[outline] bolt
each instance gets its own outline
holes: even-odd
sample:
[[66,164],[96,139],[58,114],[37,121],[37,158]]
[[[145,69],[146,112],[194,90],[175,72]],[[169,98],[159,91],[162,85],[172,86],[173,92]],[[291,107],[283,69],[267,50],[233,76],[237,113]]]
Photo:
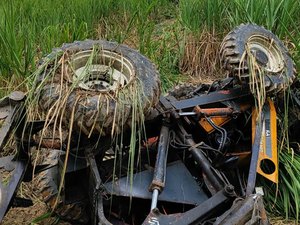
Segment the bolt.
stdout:
[[234,186],[230,185],[226,185],[225,188],[225,192],[229,194],[232,194],[234,191]]

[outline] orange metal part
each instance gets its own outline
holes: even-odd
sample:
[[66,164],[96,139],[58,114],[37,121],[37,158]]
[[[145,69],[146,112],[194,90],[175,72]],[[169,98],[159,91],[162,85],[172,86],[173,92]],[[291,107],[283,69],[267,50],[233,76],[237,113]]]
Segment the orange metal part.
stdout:
[[[220,116],[215,116],[217,117],[212,117],[211,119],[216,125],[221,126],[225,124],[226,123],[232,119],[228,116],[224,117]],[[204,128],[204,130],[208,133],[212,133],[210,132],[214,131],[214,128],[209,124],[205,118],[201,118],[199,121],[200,126]]]
[[[231,113],[232,113],[232,109],[228,108],[216,108],[202,109],[198,106],[197,105],[194,109],[194,111],[198,114],[203,114],[207,116],[210,116],[212,121],[217,125],[220,126],[224,125],[226,123],[231,120],[231,116],[225,116]],[[200,126],[208,133],[211,133],[214,129],[207,121],[203,116],[199,121]],[[224,114],[226,115],[224,116],[214,116],[212,115]]]
[[[200,115],[204,115],[210,117],[213,122],[218,126],[221,126],[225,124],[229,121],[231,120],[231,116],[232,116],[234,112],[232,108],[226,107],[228,108],[211,108],[203,109],[198,106],[197,105],[194,109],[195,112]],[[214,129],[207,121],[203,116],[199,121],[200,126],[208,133],[210,133],[214,131]],[[244,103],[239,106],[240,107],[240,111],[243,112],[250,108],[252,106],[248,103]]]

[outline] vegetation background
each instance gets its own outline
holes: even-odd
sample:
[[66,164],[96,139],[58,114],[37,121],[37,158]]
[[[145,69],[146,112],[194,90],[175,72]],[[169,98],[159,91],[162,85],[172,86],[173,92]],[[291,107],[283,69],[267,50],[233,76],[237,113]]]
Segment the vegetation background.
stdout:
[[[63,44],[86,39],[104,39],[124,43],[133,48],[137,49],[152,60],[157,66],[160,72],[164,91],[179,83],[187,80],[196,82],[225,76],[225,72],[221,68],[218,51],[223,37],[236,26],[242,23],[255,23],[269,29],[281,38],[290,51],[298,69],[300,54],[300,33],[299,29],[300,21],[299,13],[300,9],[300,1],[296,0],[156,0],[55,0],[48,1],[41,0],[0,0],[0,97],[15,89],[26,91],[30,89],[32,82],[32,76],[41,58],[51,52],[53,47],[58,47]],[[280,182],[278,187],[265,183],[267,207],[270,213],[288,218],[293,217],[298,221],[300,206],[300,182],[297,178],[300,171],[300,161],[299,156],[288,148],[280,151]]]

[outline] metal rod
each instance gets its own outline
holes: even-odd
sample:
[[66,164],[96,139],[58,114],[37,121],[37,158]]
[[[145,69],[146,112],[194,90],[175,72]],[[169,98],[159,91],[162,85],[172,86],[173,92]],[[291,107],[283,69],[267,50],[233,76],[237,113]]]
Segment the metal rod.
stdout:
[[91,174],[90,178],[92,182],[92,186],[91,190],[89,194],[90,194],[91,201],[93,205],[93,210],[91,213],[92,217],[91,218],[91,224],[94,225],[104,225],[102,224],[108,225],[112,225],[106,218],[104,214],[101,189],[102,182],[100,174],[98,169],[96,160],[94,155],[90,149],[86,149],[85,153],[90,166],[90,170]]
[[149,188],[153,193],[152,195],[151,210],[155,208],[156,208],[159,193],[163,191],[165,185],[166,175],[166,170],[167,158],[169,142],[169,121],[166,119],[164,119],[160,134],[159,141],[157,149],[157,154],[154,172],[152,181]]
[[157,206],[157,202],[159,193],[158,189],[154,189],[152,195],[151,210],[155,209]]
[[196,147],[195,148],[196,144],[192,137],[187,133],[183,126],[179,126],[180,129],[177,130],[177,133],[183,143],[187,144],[191,146],[189,150],[192,154],[193,157],[197,162],[212,185],[215,190],[215,191],[219,191],[223,189],[223,185],[220,180],[219,178],[218,180],[217,174],[213,171],[211,163],[208,160],[201,151],[201,150]]
[[264,121],[264,116],[263,109],[261,113],[260,119],[256,124],[255,135],[254,142],[252,146],[252,153],[249,171],[248,178],[247,186],[246,191],[246,196],[248,196],[253,193],[255,187],[257,170],[257,164],[259,156],[259,153],[262,135],[262,124]]
[[[241,224],[247,224],[254,219],[253,222],[257,222],[255,219],[260,217],[257,217],[252,215],[256,215],[253,211],[257,208],[262,204],[263,204],[261,196],[257,195],[250,195],[244,200],[238,201],[222,216],[218,218],[214,224],[215,225],[220,224],[224,225]],[[252,224],[256,224],[257,223],[250,223]]]
[[179,112],[178,114],[181,116],[190,116],[197,115],[197,113],[195,112]]
[[144,225],[163,224],[183,225],[196,224],[203,224],[204,220],[209,216],[211,216],[211,213],[221,208],[228,202],[231,202],[231,198],[229,193],[224,189],[215,194],[210,198],[206,200],[196,207],[184,213],[169,214],[169,215],[162,214],[157,210],[152,210],[146,219],[142,224]]

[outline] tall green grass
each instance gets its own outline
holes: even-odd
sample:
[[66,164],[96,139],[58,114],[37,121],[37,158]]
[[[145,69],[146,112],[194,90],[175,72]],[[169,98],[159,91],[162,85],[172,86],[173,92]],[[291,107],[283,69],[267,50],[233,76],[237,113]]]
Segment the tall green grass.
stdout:
[[279,168],[279,181],[278,188],[276,185],[266,181],[263,182],[266,196],[265,197],[265,201],[267,210],[274,215],[281,215],[287,219],[294,218],[299,222],[300,216],[300,182],[299,178],[300,168],[300,156],[286,150],[279,153],[279,159],[280,163]]
[[[53,47],[57,47],[66,42],[71,42],[88,38],[104,38],[121,42],[134,42],[142,53],[148,55],[155,60],[155,46],[153,37],[157,25],[168,19],[179,21],[176,29],[172,31],[185,30],[195,34],[205,29],[216,32],[221,36],[240,23],[255,23],[270,29],[282,38],[289,37],[287,31],[292,33],[292,37],[297,40],[300,38],[299,31],[295,33],[300,21],[297,15],[300,3],[296,0],[251,0],[247,1],[239,0],[200,0],[188,0],[176,2],[171,0],[155,0],[151,1],[145,0],[129,0],[119,1],[108,0],[104,1],[90,0],[55,0],[51,1],[35,0],[2,0],[0,6],[0,61],[0,76],[10,77],[13,73],[24,78],[34,71],[37,59],[50,52]],[[165,54],[157,53],[164,61],[168,61],[170,51],[165,50]],[[176,51],[171,51],[176,56],[172,58],[180,58],[182,51],[179,44]],[[175,64],[166,74],[178,71]],[[184,37],[179,37],[181,45],[184,41]],[[168,39],[162,34],[161,38]],[[294,54],[298,55],[299,50]]]
[[233,27],[243,23],[254,23],[263,26],[279,35],[284,37],[286,34],[286,28],[290,29],[294,29],[293,23],[299,24],[300,20],[297,15],[300,6],[300,2],[296,0],[251,0],[247,1],[241,0],[216,0],[212,1],[208,0],[186,0],[180,2],[179,8],[180,12],[180,19],[184,25],[194,32],[202,31],[200,30],[206,28],[212,30],[216,30],[222,32],[230,30]]
[[236,26],[242,23],[255,23],[262,26],[272,31],[278,35],[278,36],[283,37],[286,35],[286,31],[285,27],[293,29],[292,25],[296,20],[298,24],[300,20],[297,15],[299,7],[300,2],[296,0],[251,0],[247,1],[239,0],[230,1],[227,12],[227,17],[230,22],[231,26]]
[[193,32],[196,33],[204,29],[224,31],[228,21],[224,20],[227,10],[228,5],[226,1],[222,0],[213,0],[215,1],[207,0],[187,0],[183,1],[180,1],[179,7],[180,13],[180,18],[184,26],[185,26]]
[[[297,16],[300,1],[292,0],[251,0],[247,1],[239,0],[213,0],[187,0],[178,2],[170,0],[130,0],[118,1],[108,0],[104,1],[90,0],[55,0],[51,1],[35,0],[3,0],[0,5],[1,16],[0,21],[0,77],[7,79],[13,75],[21,77],[26,77],[34,71],[36,63],[40,58],[51,51],[53,47],[57,47],[65,43],[88,38],[95,39],[102,38],[131,44],[141,52],[151,58],[162,70],[163,79],[167,87],[171,86],[168,81],[174,80],[173,74],[179,74],[178,62],[183,56],[182,51],[186,41],[185,34],[194,34],[195,36],[205,30],[212,32],[221,37],[235,26],[241,23],[256,23],[270,29],[282,38],[292,39],[297,47],[300,34],[297,30],[300,20]],[[176,26],[157,37],[158,26],[169,20],[176,21]],[[166,41],[175,42],[175,46],[169,45]],[[161,44],[171,48],[160,49]],[[299,51],[295,51],[295,57],[299,58]],[[170,40],[170,36],[177,39]]]
[[63,1],[59,0],[48,1],[38,0],[3,0],[0,5],[0,11],[2,16],[0,18],[0,78],[9,79],[13,75],[23,78],[28,76],[35,70],[38,59],[50,52],[52,48],[61,46],[64,43],[72,42],[76,40],[93,39],[105,38],[106,39],[123,43],[131,42],[137,44],[136,48],[142,53],[146,55],[153,51],[152,35],[156,25],[165,20],[173,17],[175,11],[169,11],[175,8],[174,4],[168,0],[156,0],[152,1],[144,0],[129,0],[119,1],[107,0],[103,1],[91,0],[67,0]]

